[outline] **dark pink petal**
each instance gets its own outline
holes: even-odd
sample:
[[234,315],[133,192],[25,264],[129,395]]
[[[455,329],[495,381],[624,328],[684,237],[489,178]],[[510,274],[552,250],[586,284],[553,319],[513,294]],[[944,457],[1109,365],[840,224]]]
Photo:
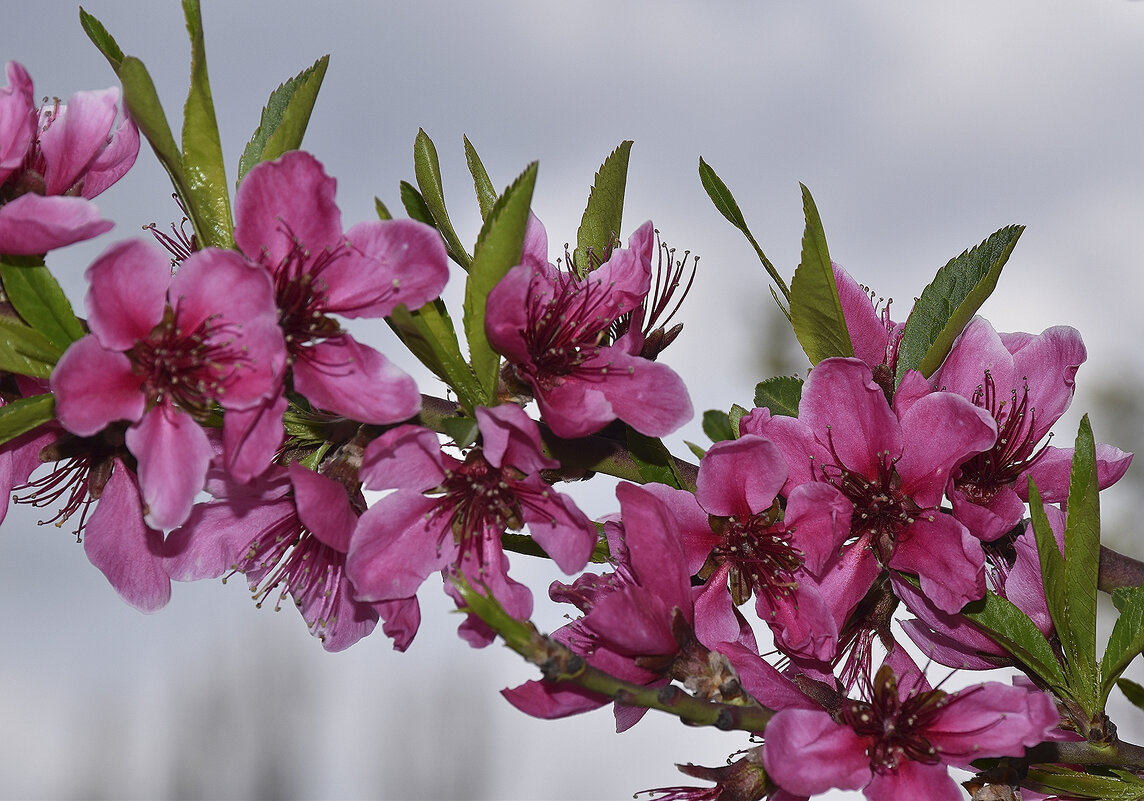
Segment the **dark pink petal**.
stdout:
[[937,608],[922,590],[891,572],[891,581],[895,593],[910,611],[917,616],[918,620],[902,622],[904,627],[911,638],[926,654],[941,664],[970,669],[987,669],[996,667],[998,663],[1009,664],[1011,660],[1007,653],[990,638],[959,615],[947,613]]
[[[499,538],[485,537],[480,544],[481,556],[479,560],[465,559],[460,562],[460,571],[471,586],[478,587],[495,598],[508,615],[519,620],[529,620],[533,610],[533,597],[530,589],[508,576],[509,561],[501,546]],[[475,614],[468,614],[458,628],[458,635],[472,647],[483,648],[495,641],[496,633]],[[464,607],[464,602],[455,584],[447,578],[444,588],[460,608]]]
[[367,445],[359,475],[365,487],[370,490],[409,489],[421,492],[439,486],[445,478],[445,470],[454,465],[456,461],[442,453],[438,435],[429,429],[413,425],[402,425],[387,431]]
[[123,116],[112,137],[111,142],[101,151],[90,165],[83,182],[82,197],[89,199],[95,197],[123,177],[135,162],[140,146],[139,132],[133,120]]
[[450,531],[441,531],[447,520],[429,524],[427,517],[438,501],[411,490],[400,489],[375,502],[360,518],[347,554],[346,573],[353,585],[358,599],[372,602],[397,600],[412,597],[427,577],[451,563],[457,550]]
[[[301,596],[295,595],[295,600],[313,635],[319,637],[324,650],[333,653],[345,650],[372,632],[376,626],[379,616],[373,605],[353,600],[348,582],[343,576],[332,589],[319,585],[311,585],[311,593]],[[330,592],[334,599],[327,597]],[[320,617],[327,612],[328,617]]]
[[1030,405],[1035,407],[1036,423],[1033,433],[1035,441],[1039,441],[1070,405],[1075,390],[1075,373],[1088,356],[1080,333],[1070,326],[1056,326],[1046,330],[1013,349],[1014,375],[1014,388],[1020,392],[1027,384],[1029,391]]
[[998,488],[993,498],[985,505],[974,504],[966,495],[955,487],[951,487],[948,492],[955,517],[964,524],[971,534],[983,541],[992,541],[1008,532],[1024,517],[1026,509],[1025,504],[1014,490],[1006,485]]
[[383,632],[393,640],[393,648],[401,653],[406,650],[419,629],[421,617],[418,599],[414,596],[410,598],[373,604],[375,609],[383,622]]
[[15,255],[36,255],[77,242],[90,239],[111,229],[115,225],[112,221],[102,219],[94,204],[81,198],[53,196],[49,197],[28,193],[0,206],[0,252]]
[[786,529],[793,529],[791,543],[803,553],[805,567],[817,576],[840,551],[850,533],[853,504],[832,485],[825,483],[809,483],[796,486],[789,496],[783,524]]
[[555,291],[554,283],[545,279],[533,266],[523,264],[513,268],[493,287],[487,298],[485,323],[486,335],[492,347],[514,364],[530,364],[532,359],[523,333],[531,325],[528,314],[528,299],[530,295],[542,293],[551,296]]
[[145,525],[139,490],[128,470],[121,461],[116,460],[111,476],[105,487],[95,510],[84,528],[84,550],[92,564],[101,570],[123,599],[142,612],[153,612],[165,606],[170,596],[170,581],[163,567],[163,534]]
[[557,719],[597,709],[609,703],[610,699],[604,696],[567,683],[555,684],[536,680],[532,680],[513,688],[507,688],[501,691],[501,695],[511,704],[519,710],[534,717],[542,719]]
[[[672,611],[676,606],[645,586],[631,586],[600,597],[584,622],[596,636],[603,639],[616,652],[630,658],[675,655],[680,647],[672,634]],[[690,618],[691,604],[689,599],[687,612]]]
[[606,366],[607,374],[595,386],[607,399],[614,411],[614,416],[625,422],[637,431],[648,436],[661,437],[674,432],[693,416],[693,408],[685,385],[681,378],[667,365],[630,355],[614,347],[600,349],[594,358],[587,360],[583,366],[587,371]]
[[[61,433],[58,426],[49,423],[38,427],[3,444],[0,448],[0,524],[2,524],[7,512],[13,489],[27,482],[33,473],[42,463],[38,455],[44,447],[56,441]],[[0,402],[0,408],[7,404]]]
[[139,462],[139,480],[145,507],[145,518],[148,525],[161,530],[174,528],[187,520],[197,493],[203,489],[207,468],[213,454],[213,450],[203,430],[188,414],[160,404],[147,412],[140,422],[128,429],[125,444]]
[[738,439],[714,443],[700,462],[697,485],[696,498],[705,511],[715,516],[747,518],[770,508],[786,480],[788,471],[786,463],[778,448],[771,441],[752,435],[746,435]]
[[276,269],[297,243],[315,253],[341,246],[344,240],[340,212],[335,202],[336,180],[328,176],[319,162],[309,153],[302,151],[289,151],[274,161],[260,163],[250,170],[238,188],[235,199],[235,239],[240,249],[250,258]]
[[869,801],[911,801],[915,799],[924,799],[928,801],[960,801],[964,797],[958,785],[949,775],[947,767],[943,764],[925,764],[904,759],[895,770],[875,773],[863,793]]
[[901,457],[895,466],[901,480],[901,491],[923,508],[936,507],[941,501],[946,486],[957,467],[970,456],[988,450],[996,442],[997,426],[991,413],[974,405],[965,398],[952,392],[934,392],[916,401],[901,418],[903,437]]
[[1017,388],[1021,377],[1016,374],[1011,353],[988,321],[980,317],[974,317],[958,337],[946,359],[932,377],[935,384],[939,389],[957,393],[969,399],[982,384],[987,370],[990,374],[997,388],[1001,399],[1006,399],[1011,389]]
[[[533,474],[514,484],[514,489],[522,501],[522,515],[529,528],[531,535],[563,572],[570,574],[582,570],[587,563],[597,542],[597,533],[594,525],[569,497],[556,491],[537,475]],[[530,490],[526,494],[522,489]]]
[[800,583],[798,590],[790,595],[778,597],[772,605],[765,596],[756,595],[756,611],[760,619],[770,626],[775,636],[775,643],[784,653],[828,663],[836,654],[839,636],[838,623],[831,608],[812,583]]
[[816,709],[817,705],[798,689],[794,682],[782,674],[758,654],[757,649],[753,650],[739,643],[720,643],[716,648],[729,659],[739,676],[743,688],[761,703],[769,708],[777,710],[791,708]]
[[7,86],[0,90],[0,183],[4,182],[13,171],[22,166],[26,155],[36,135],[36,118],[34,102],[33,82],[25,69],[19,62],[9,61],[6,66]]
[[740,626],[728,587],[728,580],[730,565],[723,563],[708,579],[705,585],[697,589],[694,601],[694,625],[697,637],[705,646],[712,648],[723,642],[734,642],[739,638]]
[[534,267],[548,267],[548,245],[546,231],[543,225],[534,213],[530,211],[522,247],[522,264]]
[[475,412],[482,438],[482,451],[486,460],[495,468],[511,466],[526,474],[536,473],[543,469],[554,469],[560,466],[559,462],[542,454],[539,427],[519,406],[509,403],[491,407],[478,407]]
[[294,488],[295,501],[299,519],[322,543],[344,554],[348,549],[351,537],[358,521],[358,515],[351,505],[346,487],[334,480],[293,462],[288,469]]
[[[1046,601],[1040,560],[1037,550],[1035,535],[1029,523],[1025,530],[1014,542],[1016,554],[1014,565],[1006,577],[1004,588],[1006,597],[1028,615],[1046,637],[1051,636],[1054,626]],[[1062,557],[1064,552],[1065,513],[1055,506],[1047,505],[1045,511]]]
[[249,409],[231,409],[226,412],[223,423],[223,436],[226,468],[237,481],[244,483],[263,473],[271,463],[284,438],[283,417],[288,404],[284,395],[280,394]]
[[153,328],[161,322],[167,305],[167,292],[171,279],[170,263],[158,246],[143,240],[137,239],[114,243],[84,273],[90,286],[86,298],[89,327],[106,348],[122,351],[130,350],[138,340],[147,340]]
[[44,174],[47,195],[62,195],[74,186],[108,142],[108,137],[118,112],[119,89],[114,87],[106,90],[75,92],[61,109],[57,117],[40,137],[40,147],[46,163]]
[[925,378],[923,374],[916,370],[907,370],[894,393],[893,407],[900,419],[917,401],[934,391],[929,380]]
[[[931,629],[918,619],[901,621],[901,626],[911,640],[926,657],[940,664],[959,669],[970,670],[986,670],[996,668],[1001,660],[989,661],[978,655],[976,651],[969,651],[960,631],[954,636]],[[995,656],[1005,657],[1004,653],[999,653]]]
[[548,391],[542,391],[537,383],[532,381],[542,419],[559,438],[578,438],[594,433],[608,423],[616,419],[617,415],[600,385],[576,380],[566,380]]
[[877,311],[868,291],[864,289],[839,265],[832,262],[833,272],[838,291],[844,318],[854,350],[854,355],[872,368],[885,363],[889,338],[889,332]]
[[847,726],[836,724],[824,710],[786,709],[778,712],[767,725],[764,764],[769,775],[788,792],[810,796],[834,788],[854,790],[864,787],[871,778],[870,762],[866,752],[867,742]]
[[685,490],[675,489],[662,484],[651,483],[644,485],[644,489],[651,493],[667,506],[679,524],[681,541],[684,549],[688,573],[693,575],[698,573],[714,547],[722,542],[723,537],[711,530],[709,515],[698,503],[694,494]]
[[649,492],[633,484],[621,483],[616,488],[616,496],[620,502],[625,532],[625,539],[633,572],[642,586],[650,588],[670,606],[691,607],[690,576],[687,570],[678,531],[678,523],[665,505]]
[[990,682],[961,690],[953,696],[925,732],[926,738],[941,751],[943,758],[953,764],[964,766],[977,758],[1022,755],[1025,749],[1043,742],[1061,720],[1051,697],[1039,691]]
[[803,387],[799,417],[825,446],[832,446],[843,467],[866,476],[877,476],[882,453],[888,453],[892,459],[901,455],[903,444],[901,428],[881,389],[873,380],[870,368],[858,359],[831,358],[823,360],[812,370]]
[[815,576],[805,573],[799,578],[800,586],[812,584],[831,608],[835,621],[847,620],[882,571],[870,547],[850,547],[844,549],[838,558],[829,563],[829,568],[823,575]]
[[249,262],[236,252],[217,248],[206,248],[192,254],[181,263],[176,274],[169,279],[169,304],[176,310],[178,326],[188,332],[206,321],[219,318],[243,328],[268,320],[277,321],[278,311],[275,299],[273,283],[267,271]]
[[606,262],[591,273],[588,278],[589,286],[601,293],[597,307],[601,316],[615,318],[640,306],[650,289],[651,271],[651,257],[654,247],[654,227],[649,220],[629,237],[628,248],[615,250]]
[[984,597],[984,553],[979,542],[952,516],[933,510],[926,510],[898,534],[889,567],[918,575],[925,595],[940,609],[951,614],[958,613],[968,602]]
[[[1028,474],[1033,478],[1045,504],[1067,501],[1074,449],[1048,446]],[[1122,477],[1130,465],[1134,455],[1113,446],[1097,443],[1095,447],[1098,484],[1100,490],[1110,486]],[[1027,483],[1021,479],[1014,488],[1022,499],[1027,500]]]
[[307,348],[305,357],[297,360],[293,366],[294,388],[318,407],[363,423],[384,424],[398,422],[412,417],[420,410],[421,398],[415,381],[380,353],[346,335],[319,342]]
[[430,226],[413,220],[365,221],[352,227],[346,234],[355,257],[334,259],[321,274],[327,285],[326,309],[346,317],[385,317],[401,303],[413,311],[438,296],[448,280],[449,270],[447,254],[440,234]]
[[51,375],[51,388],[56,398],[56,415],[62,425],[70,431],[81,436],[90,436],[100,431],[110,423],[119,420],[136,421],[143,415],[146,399],[141,390],[142,377],[133,373],[131,360],[122,353],[105,349],[94,335],[87,335],[70,346],[60,359]]
[[821,480],[821,464],[834,464],[834,459],[825,445],[816,438],[815,434],[805,422],[798,418],[780,415],[772,416],[767,408],[757,408],[740,420],[740,429],[743,434],[755,434],[771,440],[784,456],[790,472],[781,493],[788,495],[800,484],[815,482]]

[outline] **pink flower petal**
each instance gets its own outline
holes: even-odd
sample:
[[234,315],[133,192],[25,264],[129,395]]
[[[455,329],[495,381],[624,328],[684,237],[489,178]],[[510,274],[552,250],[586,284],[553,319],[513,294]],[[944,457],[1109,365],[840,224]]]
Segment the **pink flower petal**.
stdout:
[[89,326],[102,345],[110,349],[125,351],[133,347],[137,341],[146,340],[154,327],[162,320],[167,304],[167,292],[171,279],[170,263],[158,246],[144,240],[135,239],[114,243],[84,272],[89,285],[86,301]]
[[788,471],[786,463],[778,448],[771,441],[752,435],[746,435],[738,439],[714,443],[701,461],[698,476],[696,498],[705,511],[715,516],[747,518],[770,508],[786,480]]
[[437,433],[423,427],[412,425],[402,425],[387,431],[367,445],[359,475],[366,488],[371,490],[410,489],[419,492],[437,487],[445,479],[446,459],[452,464],[452,458],[443,455]]
[[279,395],[249,409],[231,409],[226,412],[223,423],[223,437],[226,468],[237,481],[245,483],[263,473],[271,463],[284,438],[283,417],[288,403],[284,395]]
[[108,137],[118,112],[119,89],[114,87],[105,90],[76,92],[69,99],[66,105],[61,107],[58,116],[40,136],[40,147],[46,163],[45,177],[47,195],[62,195],[74,186],[108,142]]
[[102,219],[95,205],[83,198],[54,196],[49,197],[28,193],[0,206],[0,252],[15,255],[35,255],[97,236],[115,227],[112,221]]
[[415,381],[377,351],[358,342],[348,335],[322,341],[306,349],[304,358],[299,358],[294,365],[294,388],[318,407],[364,423],[385,424],[398,422],[412,417],[420,410],[421,398]]
[[526,474],[536,473],[543,469],[554,469],[560,466],[559,462],[542,454],[539,429],[534,421],[519,407],[511,403],[490,407],[478,407],[475,412],[482,438],[482,451],[486,460],[496,468],[511,466]]
[[398,490],[375,502],[360,518],[347,553],[346,574],[354,586],[357,599],[374,602],[389,601],[412,597],[427,577],[447,565],[454,557],[456,548],[451,535],[438,544],[438,530],[427,525],[426,517],[436,504],[436,499],[427,498],[417,491]]
[[383,317],[389,315],[400,303],[412,310],[439,296],[449,277],[448,257],[440,234],[430,226],[413,220],[365,221],[352,227],[346,234],[354,252],[354,258],[335,259],[322,273],[322,279],[328,284],[326,306],[330,311],[348,317]]
[[811,796],[833,788],[855,790],[864,787],[870,780],[872,774],[866,750],[867,742],[847,726],[836,724],[824,710],[786,709],[778,712],[767,725],[764,764],[767,771],[782,788],[796,794]]
[[352,507],[345,486],[325,476],[319,474],[294,462],[288,467],[290,478],[293,484],[298,516],[304,525],[323,543],[344,554],[348,549],[350,540],[358,521],[358,515]]
[[36,135],[36,114],[32,80],[23,66],[14,60],[6,64],[7,86],[0,90],[0,183],[4,182],[13,171],[22,166],[26,155]]
[[112,136],[111,142],[101,151],[90,165],[83,182],[82,197],[90,199],[97,196],[121,178],[134,165],[140,146],[140,139],[137,127],[129,117],[123,117]]
[[901,479],[901,491],[912,498],[922,508],[934,508],[941,502],[946,486],[957,467],[971,455],[990,450],[997,438],[997,425],[991,413],[974,405],[960,395],[950,392],[934,392],[914,402],[900,420],[904,441],[896,469]]
[[189,515],[196,495],[204,486],[206,473],[213,451],[205,433],[189,415],[166,406],[156,406],[144,415],[140,422],[127,430],[126,445],[139,462],[139,479],[146,511],[145,518],[149,526],[158,529],[171,529],[184,523]]
[[71,345],[59,360],[51,376],[51,388],[56,397],[56,416],[66,429],[81,436],[91,436],[117,420],[137,421],[143,414],[146,400],[141,390],[142,377],[134,373],[130,359],[122,353],[102,347],[94,335],[87,335]]
[[968,602],[984,597],[984,553],[978,540],[970,535],[963,525],[951,516],[940,512],[926,510],[911,524],[898,533],[890,563],[890,568],[917,574],[921,582],[922,591],[940,609],[951,614],[958,613]]

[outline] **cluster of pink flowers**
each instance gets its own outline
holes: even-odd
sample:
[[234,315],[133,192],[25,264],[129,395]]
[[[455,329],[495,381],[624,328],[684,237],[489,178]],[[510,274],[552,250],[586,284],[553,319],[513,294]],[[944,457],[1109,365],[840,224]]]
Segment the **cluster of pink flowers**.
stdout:
[[[293,151],[249,169],[236,192],[233,251],[210,247],[169,256],[151,242],[112,243],[87,269],[85,330],[44,377],[0,374],[3,404],[51,392],[56,418],[0,445],[0,521],[9,499],[55,508],[55,523],[74,517],[88,556],[127,602],[146,612],[164,607],[176,582],[243,573],[258,603],[290,597],[327,650],[348,648],[380,624],[404,651],[420,627],[419,588],[434,573],[466,615],[458,633],[475,647],[489,644],[499,633],[465,604],[460,584],[478,588],[519,622],[533,615],[533,592],[510,576],[509,542],[523,534],[573,581],[553,583],[549,597],[582,613],[552,636],[585,664],[629,686],[663,688],[676,681],[714,703],[749,701],[773,711],[760,751],[710,775],[717,788],[661,790],[667,798],[742,798],[804,798],[836,786],[884,799],[960,797],[949,770],[983,757],[1015,756],[1056,735],[1060,718],[1052,696],[1032,687],[988,682],[952,693],[932,687],[890,626],[900,603],[914,616],[902,626],[914,646],[935,662],[959,668],[993,668],[1007,653],[959,614],[991,588],[1026,612],[1046,635],[1052,632],[1033,535],[1024,523],[1030,476],[1050,505],[1067,501],[1072,452],[1048,444],[1048,431],[1068,407],[1085,350],[1078,331],[1061,326],[1036,334],[998,334],[985,319],[973,318],[931,377],[911,370],[894,383],[902,330],[841,267],[834,278],[856,356],[823,359],[808,373],[794,417],[756,407],[700,458],[693,491],[658,483],[617,485],[618,512],[594,524],[556,484],[565,474],[545,439],[621,441],[627,428],[649,439],[677,432],[694,414],[684,381],[657,357],[673,336],[652,336],[654,260],[665,256],[650,222],[588,264],[550,264],[545,229],[531,216],[518,261],[487,295],[484,337],[504,361],[496,403],[453,410],[471,423],[472,437],[451,440],[421,415],[423,399],[413,378],[343,328],[342,318],[381,319],[437,301],[449,277],[447,249],[435,227],[411,220],[374,220],[343,227],[333,180],[307,152]],[[133,122],[119,117],[117,89],[86,93],[36,109],[27,72],[10,62],[0,98],[0,255],[40,254],[108,230],[89,201],[129,170],[140,144]],[[561,717],[604,706],[615,698],[572,683],[544,680],[503,691],[511,704],[541,718]],[[1132,455],[1102,444],[1096,450],[1098,485],[1106,488],[1124,475]],[[616,702],[617,729],[634,726],[645,707]],[[1048,507],[1058,537],[1063,512]],[[584,573],[594,556],[608,569]]]

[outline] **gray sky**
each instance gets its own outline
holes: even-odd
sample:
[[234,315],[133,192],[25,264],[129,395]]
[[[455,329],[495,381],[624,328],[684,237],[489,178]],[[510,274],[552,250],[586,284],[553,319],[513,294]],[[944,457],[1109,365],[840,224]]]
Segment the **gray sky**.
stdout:
[[[305,143],[339,181],[339,204],[347,224],[371,217],[375,194],[397,211],[399,180],[413,178],[412,143],[420,126],[436,141],[455,224],[470,244],[479,226],[461,143],[467,133],[497,185],[505,185],[533,159],[541,161],[534,206],[555,246],[573,240],[594,169],[621,140],[634,139],[624,234],[651,217],[670,243],[701,255],[699,279],[683,315],[687,329],[664,357],[691,385],[697,410],[749,403],[766,350],[785,347],[762,270],[741,236],[714,211],[696,177],[701,154],[728,181],[764,250],[786,276],[794,271],[802,228],[799,180],[813,190],[834,258],[904,313],[938,266],[1009,222],[1029,226],[984,312],[999,330],[1031,330],[1069,323],[1084,333],[1091,357],[1079,376],[1077,401],[1058,431],[1067,443],[1098,385],[1128,404],[1139,398],[1144,188],[1140,133],[1144,125],[1144,5],[1130,2],[783,2],[520,2],[204,2],[208,58],[230,175],[271,89],[327,52],[332,60]],[[474,653],[452,634],[456,620],[433,581],[422,592],[426,624],[408,655],[395,655],[380,632],[341,655],[325,655],[292,609],[256,611],[237,582],[178,585],[168,609],[142,617],[121,603],[66,530],[35,527],[36,515],[19,510],[0,537],[0,595],[14,635],[0,652],[0,720],[8,747],[0,750],[0,796],[42,797],[611,798],[682,781],[672,762],[718,763],[746,741],[652,717],[617,738],[607,711],[560,723],[535,722],[511,710],[495,692],[534,673],[499,646]],[[75,5],[44,0],[6,6],[0,56],[25,63],[41,97],[112,85],[114,75],[80,30]],[[148,66],[176,126],[186,85],[187,51],[179,3],[90,1],[85,7]],[[78,305],[83,268],[110,242],[178,214],[154,157],[145,149],[132,173],[97,202],[120,225],[110,234],[51,256]],[[674,440],[704,441],[696,420]],[[1140,428],[1114,444],[1139,451]],[[609,508],[600,494],[584,502],[592,515]],[[546,609],[542,622],[556,627],[564,609]],[[1094,417],[1098,439],[1112,436]]]

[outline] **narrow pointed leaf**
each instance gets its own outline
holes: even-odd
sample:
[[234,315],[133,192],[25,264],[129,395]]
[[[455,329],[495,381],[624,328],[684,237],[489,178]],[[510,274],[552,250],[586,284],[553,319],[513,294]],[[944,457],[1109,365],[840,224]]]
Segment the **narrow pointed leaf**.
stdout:
[[453,227],[446,208],[438,156],[435,146],[423,129],[419,129],[415,142],[414,159],[416,179],[423,199],[443,238],[451,256],[466,270],[470,269],[471,259]]
[[475,149],[465,135],[464,144],[467,164],[474,181],[474,187],[482,219],[486,219],[496,203],[497,195],[491,180]]
[[855,354],[844,317],[820,216],[807,186],[801,185],[806,225],[802,241],[802,257],[791,283],[790,302],[791,323],[797,338],[813,366],[823,359],[838,356],[849,357]]
[[685,440],[684,443],[695,457],[699,460],[703,459],[706,453],[706,450],[697,444]]
[[803,382],[800,378],[793,376],[778,376],[763,381],[756,385],[754,399],[755,408],[768,408],[773,415],[797,417]]
[[714,442],[734,439],[735,435],[730,420],[729,414],[718,410],[708,410],[703,413],[702,428],[705,434]]
[[196,210],[195,229],[201,246],[215,246],[229,249],[234,247],[233,223],[222,149],[208,77],[201,13],[198,0],[182,0],[191,46],[191,81],[185,106],[182,139],[182,165],[189,195],[185,199]]
[[0,407],[0,445],[54,418],[54,395],[48,393],[19,399]]
[[[1124,681],[1120,676],[1129,665],[1144,649],[1144,587],[1122,588],[1113,591],[1113,597],[1120,614],[1111,632],[1101,664],[1101,686],[1100,703],[1102,709],[1114,685]],[[1130,690],[1125,690],[1125,695],[1129,694]]]
[[262,161],[272,161],[288,151],[300,148],[316,99],[327,69],[329,59],[327,55],[318,59],[314,64],[283,83],[271,94],[261,114],[260,123],[246,147],[239,163],[236,185],[241,183],[242,179],[251,168]]
[[1043,764],[1030,769],[1023,783],[1055,798],[1080,799],[1092,799],[1096,801],[1139,801],[1144,798],[1144,781],[1128,770],[1112,768],[1106,771],[1112,775],[1102,775],[1086,772],[1079,772],[1063,766]]
[[379,198],[375,196],[375,209],[379,219],[384,221],[394,219],[391,213],[384,203]]
[[460,404],[471,413],[483,398],[482,390],[468,364],[461,354],[454,327],[444,303],[436,298],[413,312],[400,305],[386,320],[414,355],[436,375],[456,392]]
[[1014,225],[1000,229],[977,246],[952,259],[938,271],[933,281],[925,288],[916,302],[905,325],[899,350],[896,379],[899,383],[908,369],[919,369],[927,378],[937,369],[948,354],[954,341],[994,289],[1002,269],[1025,226]]
[[117,74],[125,55],[114,39],[99,20],[87,12],[81,7],[79,11],[81,26],[89,38],[106,58]]
[[52,344],[43,334],[11,317],[0,317],[0,371],[39,378],[48,378],[64,350]]
[[[140,131],[150,144],[161,164],[168,173],[179,196],[186,204],[188,196],[188,190],[183,174],[182,157],[164,113],[152,80],[143,63],[133,56],[125,56],[122,60],[118,73],[123,88],[125,105]],[[196,211],[192,206],[187,206],[187,211],[197,231]]]
[[1053,689],[1062,691],[1068,686],[1066,678],[1050,644],[1029,617],[1011,602],[988,590],[985,597],[966,606],[961,613],[984,631],[1016,659],[1021,662]]
[[679,471],[675,459],[660,439],[644,435],[627,426],[626,442],[629,453],[644,483],[656,482],[680,489],[687,488]]
[[1028,481],[1029,504],[1032,524],[1041,568],[1043,586],[1047,604],[1056,631],[1066,630],[1069,626],[1068,607],[1064,560],[1049,523],[1039,491],[1031,477]]
[[1116,684],[1121,690],[1129,702],[1144,712],[1144,687],[1134,681],[1123,678],[1116,680]]
[[[741,211],[728,187],[709,165],[701,157],[699,161],[699,173],[702,185],[718,211],[741,232],[752,246],[766,271],[779,288],[783,296],[789,303],[790,292],[785,282],[760,247],[748,227]],[[776,295],[776,302],[789,319],[790,315],[783,303]]]
[[70,303],[57,282],[39,257],[32,261],[19,259],[15,257],[2,257],[0,261],[0,276],[5,294],[22,318],[62,352],[70,344],[83,336],[85,332]]
[[424,199],[418,190],[406,181],[400,181],[400,196],[402,203],[411,219],[436,227],[436,222]]
[[1085,692],[1084,698],[1074,696],[1078,701],[1091,703],[1085,710],[1096,714],[1100,680],[1097,674],[1096,633],[1100,527],[1099,520],[1099,495],[1093,435],[1087,414],[1081,420],[1076,440],[1070,483],[1065,535],[1065,581],[1067,593],[1069,627],[1067,633],[1058,630],[1066,658],[1082,684],[1074,689]]
[[486,220],[479,235],[472,263],[466,283],[463,322],[473,370],[483,391],[483,404],[494,406],[499,378],[499,355],[489,345],[485,331],[486,303],[489,292],[511,268],[521,262],[523,243],[538,166],[534,161],[503,193]]
[[596,174],[577,235],[577,244],[573,259],[576,270],[583,275],[593,268],[589,253],[595,253],[597,266],[616,243],[620,234],[630,151],[633,141],[625,140],[607,157]]

